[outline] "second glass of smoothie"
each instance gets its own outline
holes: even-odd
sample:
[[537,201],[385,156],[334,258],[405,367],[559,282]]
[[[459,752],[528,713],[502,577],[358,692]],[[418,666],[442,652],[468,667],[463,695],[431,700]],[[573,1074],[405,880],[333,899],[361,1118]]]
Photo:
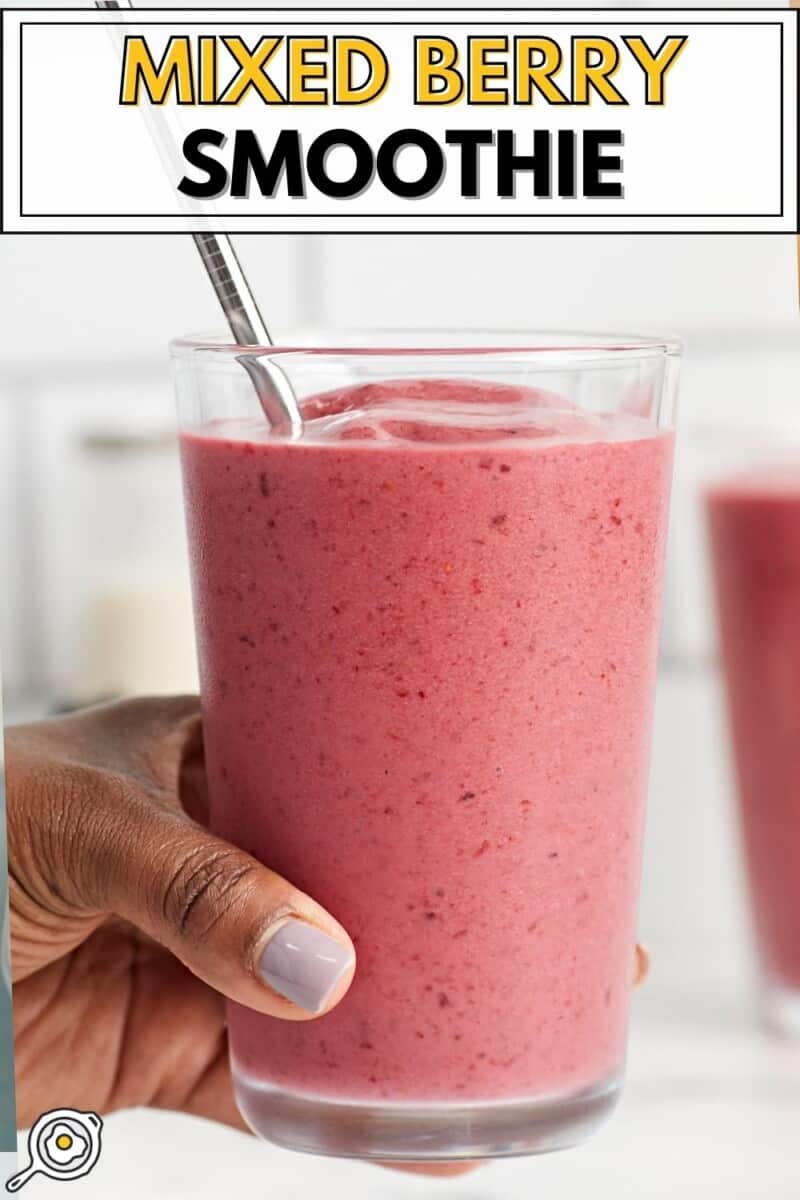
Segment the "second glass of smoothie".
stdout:
[[358,953],[355,981],[338,1007],[316,1021],[286,1023],[231,1004],[229,1024],[234,1083],[241,1110],[256,1133],[294,1149],[386,1159],[453,1159],[547,1151],[580,1141],[616,1103],[625,1058],[670,475],[677,346],[659,339],[492,336],[496,345],[256,349],[266,370],[281,369],[301,402],[305,431],[293,441],[272,435],[235,348],[216,341],[181,341],[174,346],[213,828],[318,899],[348,929]]
[[776,1031],[800,1038],[800,452],[789,462],[778,458],[711,486],[706,498],[717,593],[717,601],[730,722],[738,777],[739,810],[760,968],[760,1004],[765,1021]]

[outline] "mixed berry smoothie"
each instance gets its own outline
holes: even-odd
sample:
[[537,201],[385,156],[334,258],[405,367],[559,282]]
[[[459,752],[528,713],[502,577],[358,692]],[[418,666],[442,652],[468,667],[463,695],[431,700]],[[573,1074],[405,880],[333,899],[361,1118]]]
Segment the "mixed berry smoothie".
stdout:
[[800,466],[795,470],[780,469],[740,478],[710,491],[708,501],[722,646],[732,730],[738,773],[740,808],[758,944],[768,981],[780,987],[800,991]]
[[506,1100],[575,1092],[613,1080],[622,1066],[634,959],[635,925],[672,439],[641,416],[589,416],[544,392],[465,381],[391,382],[322,395],[305,404],[306,432],[299,442],[271,440],[257,421],[221,421],[183,433],[182,450],[196,605],[213,828],[313,895],[347,927],[359,958],[351,990],[335,1010],[314,1022],[286,1023],[232,1006],[229,1030],[237,1078],[309,1096],[373,1102]]

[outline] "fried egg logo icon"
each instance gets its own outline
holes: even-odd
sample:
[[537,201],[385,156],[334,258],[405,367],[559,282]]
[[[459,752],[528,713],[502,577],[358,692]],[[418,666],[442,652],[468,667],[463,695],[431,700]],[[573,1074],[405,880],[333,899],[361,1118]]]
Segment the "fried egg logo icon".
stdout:
[[102,1122],[97,1113],[58,1108],[40,1116],[28,1134],[29,1164],[5,1184],[9,1192],[16,1192],[38,1173],[55,1180],[73,1180],[88,1174],[96,1164],[100,1154]]
[[89,1146],[86,1138],[78,1134],[65,1124],[61,1123],[55,1125],[47,1137],[43,1146],[45,1156],[48,1160],[61,1166],[65,1166],[84,1156]]

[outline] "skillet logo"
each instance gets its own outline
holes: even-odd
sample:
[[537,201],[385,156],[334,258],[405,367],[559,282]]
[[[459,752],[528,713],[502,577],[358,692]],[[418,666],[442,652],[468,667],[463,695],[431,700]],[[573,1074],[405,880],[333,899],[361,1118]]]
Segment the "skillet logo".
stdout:
[[43,1113],[31,1128],[28,1137],[28,1162],[22,1170],[10,1178],[5,1185],[8,1192],[16,1193],[36,1175],[41,1174],[53,1180],[70,1181],[87,1175],[97,1163],[101,1150],[102,1121],[96,1113],[62,1108]]

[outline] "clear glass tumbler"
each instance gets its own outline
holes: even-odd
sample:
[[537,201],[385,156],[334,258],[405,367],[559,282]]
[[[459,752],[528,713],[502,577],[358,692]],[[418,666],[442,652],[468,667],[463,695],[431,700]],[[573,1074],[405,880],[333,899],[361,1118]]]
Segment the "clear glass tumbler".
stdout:
[[729,715],[738,779],[739,809],[759,963],[759,995],[762,1018],[776,1031],[800,1038],[800,444],[791,456],[760,453],[758,462],[709,487],[706,496]]
[[256,1133],[293,1149],[379,1159],[438,1160],[544,1152],[580,1141],[614,1105],[622,1080],[631,982],[671,459],[678,346],[660,339],[495,334],[378,345],[246,349],[288,380],[304,412],[304,433],[293,440],[271,435],[237,348],[219,341],[183,340],[173,345],[213,828],[313,895],[349,929],[359,957],[353,985],[336,1009],[316,1021],[285,1023],[230,1005],[232,1072],[241,1111]]

